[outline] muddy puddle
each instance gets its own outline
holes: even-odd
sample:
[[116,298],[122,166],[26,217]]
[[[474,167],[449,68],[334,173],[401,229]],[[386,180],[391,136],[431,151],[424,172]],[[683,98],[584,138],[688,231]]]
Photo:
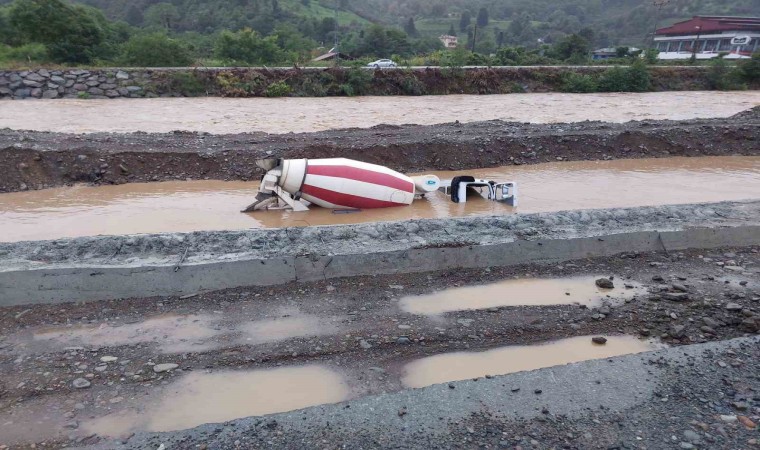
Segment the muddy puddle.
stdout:
[[212,339],[218,334],[211,326],[213,319],[209,316],[190,316],[166,315],[148,319],[140,322],[120,324],[103,324],[90,326],[50,327],[36,331],[32,336],[32,340],[29,344],[29,348],[60,347],[111,347],[127,345],[154,343],[165,353],[175,353],[201,351],[213,347]]
[[413,219],[557,211],[561,210],[642,206],[753,199],[760,198],[760,157],[703,157],[598,161],[563,162],[434,173],[446,180],[463,173],[496,180],[517,181],[519,188],[519,208],[512,208],[471,194],[465,204],[455,204],[441,193],[434,193],[408,207],[386,208],[339,214],[319,207],[302,213],[271,211],[243,214],[238,212],[254,199],[258,184],[250,182],[195,181],[130,184],[96,187],[79,186],[0,195],[0,241],[38,240],[81,236],[194,231],[324,225]]
[[244,314],[237,318],[234,323],[224,322],[212,315],[181,315],[167,314],[132,323],[105,323],[97,325],[50,326],[20,333],[14,336],[12,340],[19,348],[29,352],[39,353],[70,348],[95,348],[133,346],[139,344],[154,344],[160,352],[166,354],[204,352],[232,344],[245,345],[256,345],[283,341],[295,338],[329,335],[340,331],[340,327],[335,318],[327,318],[298,314],[252,321],[246,320]]
[[614,303],[622,302],[646,291],[641,286],[617,280],[613,289],[603,289],[596,286],[595,281],[600,276],[592,277],[585,276],[560,279],[514,279],[486,285],[447,289],[427,295],[404,297],[399,302],[399,307],[408,314],[433,315],[454,311],[483,309],[507,306],[539,306],[573,304],[581,304],[591,307],[601,305],[605,300]]
[[498,120],[540,123],[573,122],[588,120],[615,122],[650,119],[666,119],[681,120],[697,118],[727,117],[760,104],[760,92],[743,91],[739,92],[681,92],[578,94],[544,93],[497,95],[461,95],[401,97],[307,98],[260,98],[244,99],[222,98],[165,98],[122,101],[104,100],[68,100],[17,102],[5,102],[0,110],[0,128],[80,133],[99,132],[168,132],[179,130],[218,133],[266,132],[273,133],[306,132],[355,127],[366,128],[381,124],[415,124],[428,125],[441,123]]
[[521,346],[509,346],[481,352],[458,352],[431,356],[410,363],[405,366],[402,382],[407,387],[418,388],[441,383],[493,375],[500,375],[578,362],[582,361],[643,352],[662,347],[651,341],[646,341],[630,336],[608,336],[606,344],[600,345],[592,343],[592,336],[580,336],[537,345]]
[[349,398],[350,390],[344,378],[338,373],[322,366],[304,366],[241,372],[195,373],[184,375],[178,380],[163,388],[161,394],[142,401],[131,408],[85,422],[81,426],[86,433],[96,433],[101,436],[119,437],[132,432],[141,431],[161,432],[186,429],[207,423],[218,423],[240,418],[290,411],[317,405],[341,402]]
[[335,333],[339,330],[339,326],[326,320],[326,319],[313,316],[300,316],[250,322],[240,325],[239,329],[244,333],[243,343],[252,344],[250,345],[276,342],[298,337],[309,337],[329,335]]

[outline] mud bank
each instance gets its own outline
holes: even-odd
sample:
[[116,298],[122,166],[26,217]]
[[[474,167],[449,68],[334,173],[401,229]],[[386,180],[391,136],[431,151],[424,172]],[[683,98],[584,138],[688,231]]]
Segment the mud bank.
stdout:
[[159,295],[189,295],[202,291],[248,286],[262,286],[382,273],[421,272],[466,267],[504,266],[537,262],[557,262],[591,256],[607,256],[629,251],[646,251],[755,245],[760,243],[760,202],[726,203],[579,211],[439,220],[426,220],[337,226],[220,232],[102,237],[2,244],[0,250],[4,260],[0,273],[4,305],[81,300],[94,300]]
[[730,118],[681,121],[650,121],[615,124],[592,122],[547,125],[489,122],[424,126],[379,126],[368,129],[353,129],[300,134],[274,135],[262,134],[210,135],[205,133],[131,134],[100,133],[83,135],[0,130],[0,165],[6,169],[0,178],[0,192],[39,189],[81,182],[99,184],[191,179],[252,180],[261,176],[254,160],[264,157],[307,158],[346,157],[389,166],[403,172],[418,172],[426,170],[447,170],[528,164],[562,160],[593,160],[684,156],[760,155],[760,107]]

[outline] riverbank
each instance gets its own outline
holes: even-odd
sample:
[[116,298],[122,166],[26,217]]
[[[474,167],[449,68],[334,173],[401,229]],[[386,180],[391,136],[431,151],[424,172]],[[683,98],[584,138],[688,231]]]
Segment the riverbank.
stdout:
[[[0,71],[0,99],[46,99],[69,98],[96,99],[216,96],[221,97],[315,97],[338,96],[392,95],[499,94],[534,92],[588,92],[591,81],[607,80],[592,90],[625,92],[710,90],[717,87],[709,67],[635,66],[616,68],[594,66],[441,68],[437,67],[384,70],[371,70],[364,68],[276,68],[245,68],[117,69],[46,69],[15,71]],[[745,85],[751,89],[759,86]]]

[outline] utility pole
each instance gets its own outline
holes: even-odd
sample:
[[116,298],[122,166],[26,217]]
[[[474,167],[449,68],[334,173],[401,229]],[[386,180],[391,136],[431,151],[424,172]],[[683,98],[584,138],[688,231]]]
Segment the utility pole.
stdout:
[[655,48],[655,38],[658,27],[662,9],[665,5],[669,3],[670,0],[653,0],[653,5],[657,7],[657,10],[655,20],[655,24],[651,40],[651,48]]
[[691,61],[694,62],[696,61],[697,47],[698,46],[701,33],[701,26],[696,26],[695,28],[697,31],[696,39],[692,47],[692,52]]
[[336,53],[336,57],[335,59],[336,63],[336,67],[340,67],[340,58],[339,39],[338,10],[339,4],[339,0],[335,0],[335,19],[334,42],[334,48]]

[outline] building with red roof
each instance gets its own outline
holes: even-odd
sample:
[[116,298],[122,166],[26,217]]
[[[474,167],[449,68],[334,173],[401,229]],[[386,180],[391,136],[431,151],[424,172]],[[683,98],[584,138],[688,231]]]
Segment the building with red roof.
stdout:
[[671,26],[656,30],[654,41],[656,47],[659,51],[659,59],[688,59],[694,56],[698,59],[709,59],[722,55],[726,58],[748,58],[755,52],[760,51],[760,17],[695,16],[691,19],[676,23]]

